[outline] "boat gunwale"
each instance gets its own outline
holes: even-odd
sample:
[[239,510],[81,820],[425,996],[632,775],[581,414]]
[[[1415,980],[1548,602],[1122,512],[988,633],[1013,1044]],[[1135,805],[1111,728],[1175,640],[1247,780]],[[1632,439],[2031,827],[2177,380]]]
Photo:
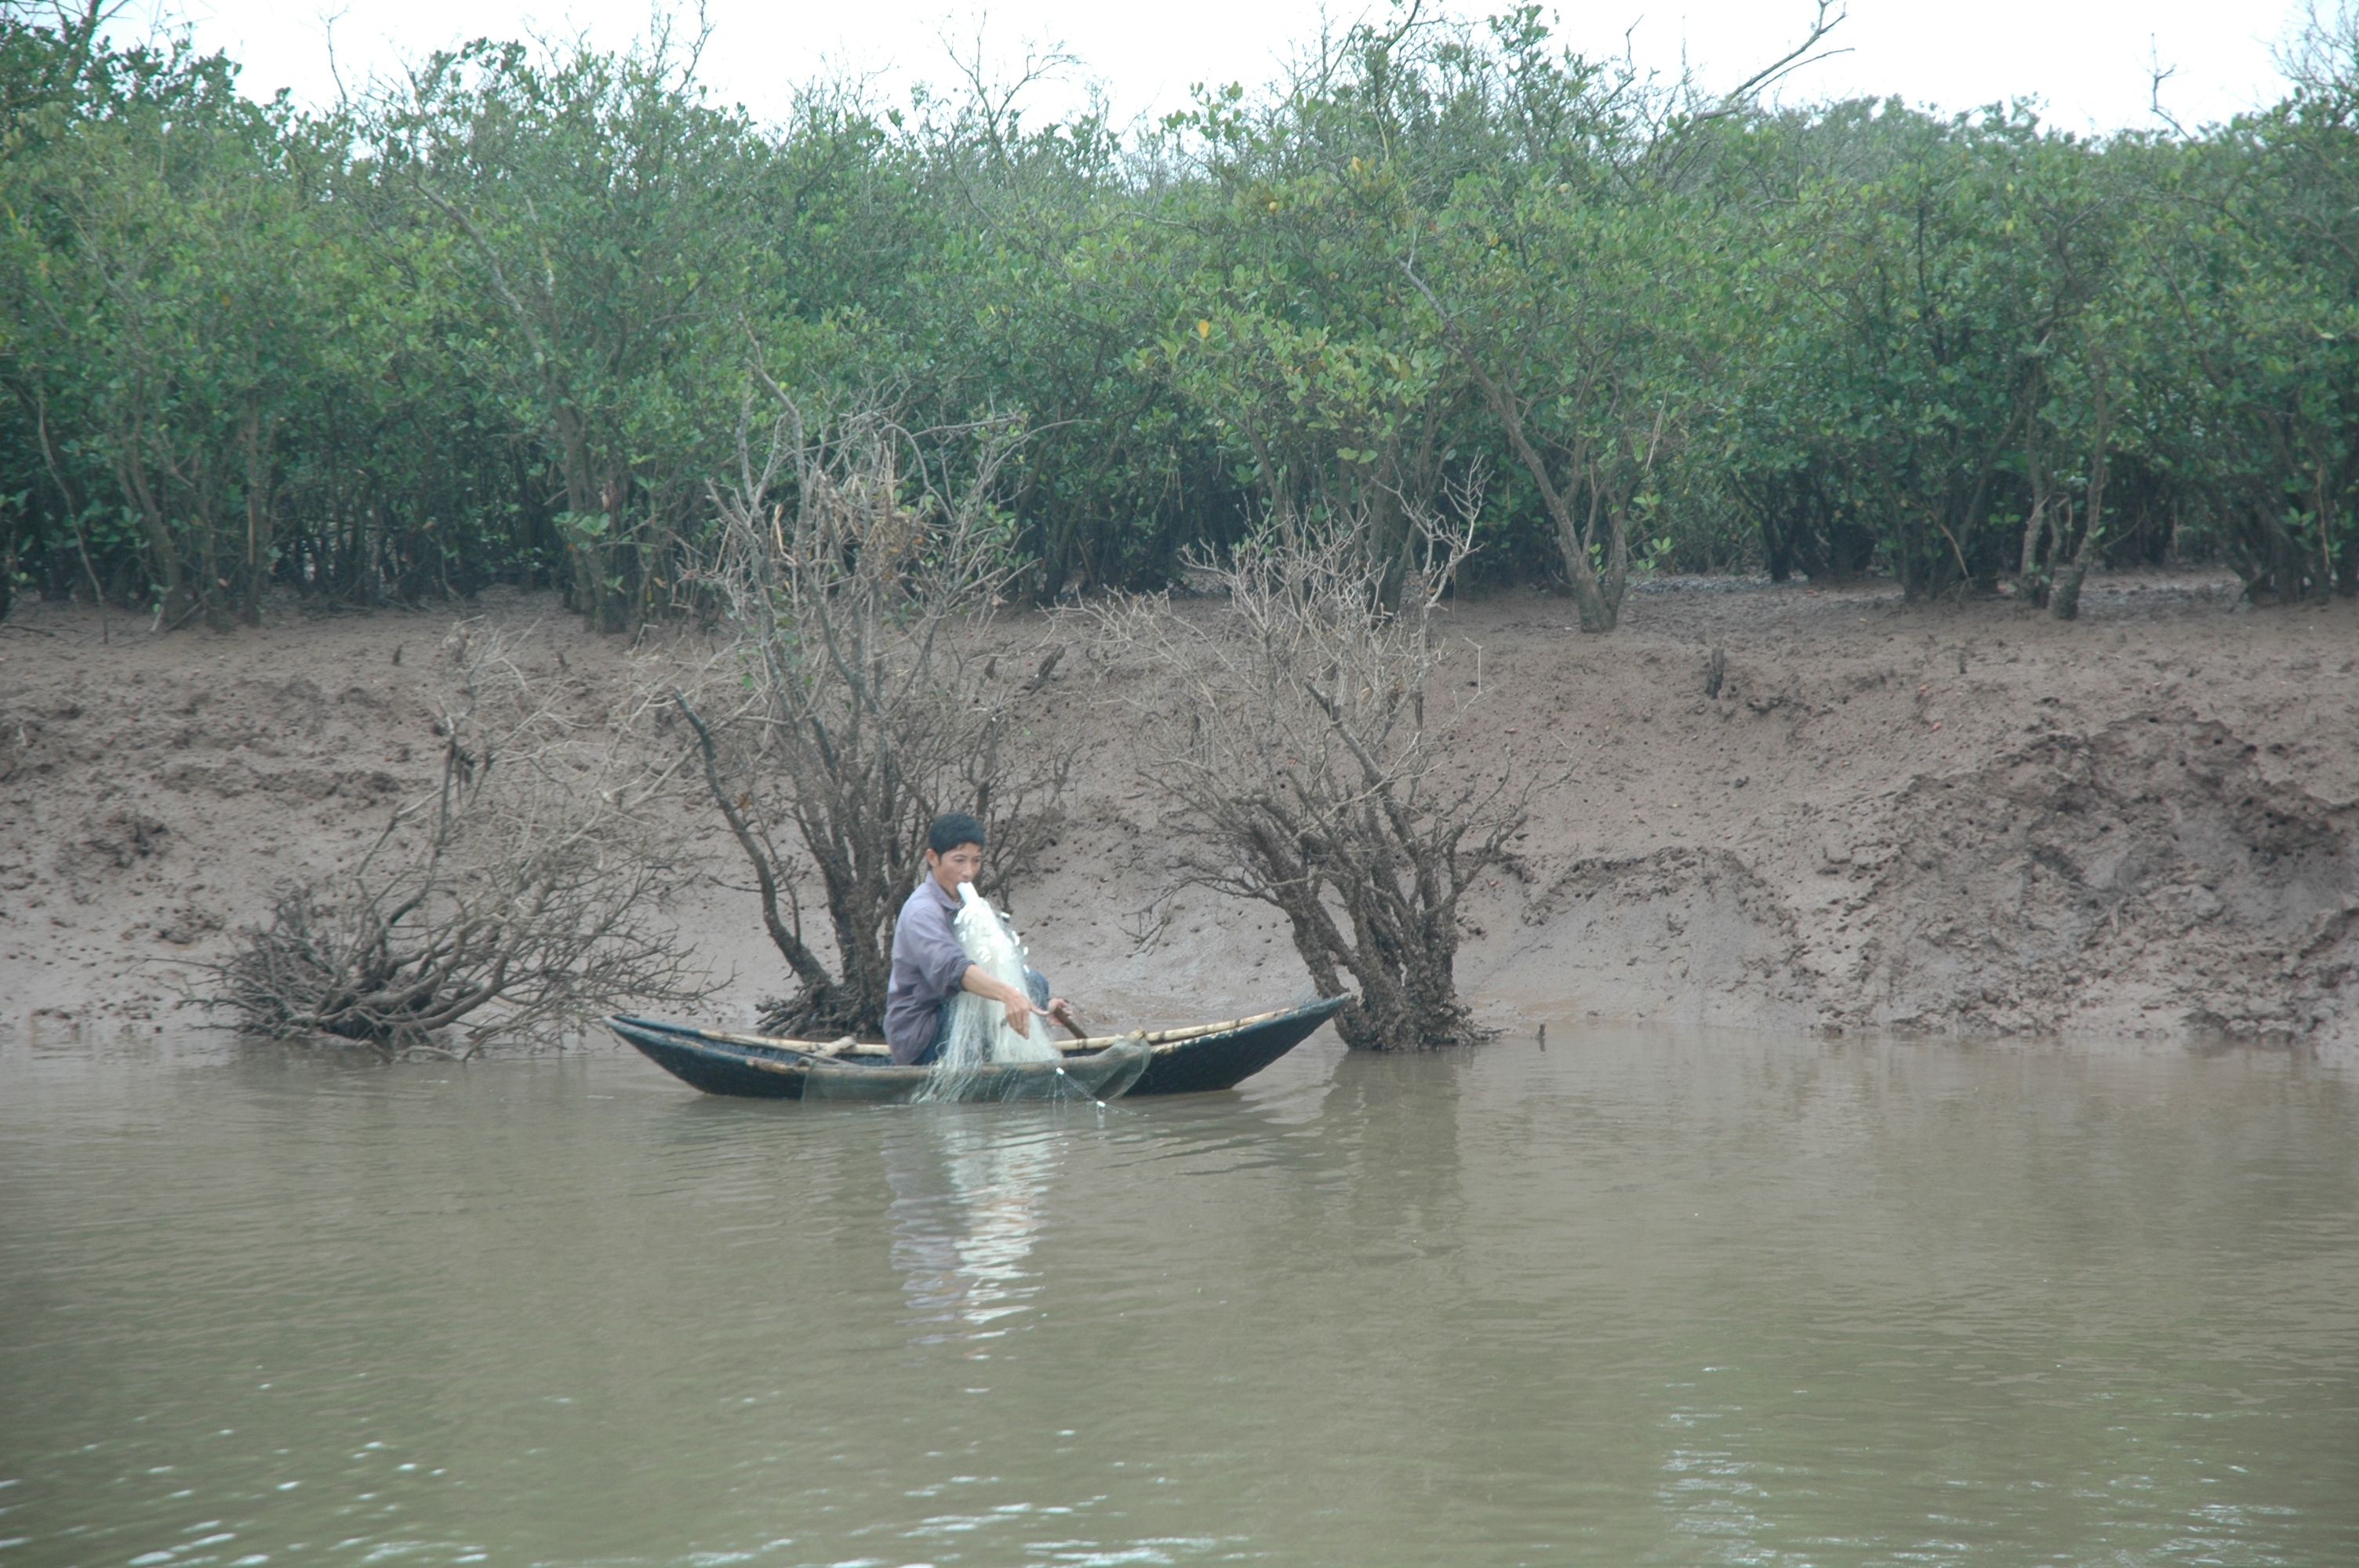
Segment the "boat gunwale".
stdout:
[[[745,1050],[772,1052],[793,1059],[776,1063],[756,1055],[739,1058],[766,1070],[794,1073],[809,1062],[830,1062],[877,1066],[906,1065],[875,1059],[889,1056],[889,1048],[878,1042],[856,1042],[851,1045],[727,1032],[625,1014],[611,1015],[608,1023],[632,1026],[669,1036]],[[1330,998],[1226,1021],[1162,1030],[1090,1037],[1057,1043],[1060,1054],[1067,1056],[1094,1054],[1118,1044],[1137,1041],[1162,1054],[1165,1050],[1289,1019],[1323,1006],[1331,1015],[1349,998]]]

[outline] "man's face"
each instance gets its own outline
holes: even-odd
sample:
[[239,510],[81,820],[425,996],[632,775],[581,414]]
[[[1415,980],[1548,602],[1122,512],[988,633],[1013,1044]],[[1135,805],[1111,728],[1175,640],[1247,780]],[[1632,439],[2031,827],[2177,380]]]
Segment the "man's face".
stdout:
[[955,894],[960,883],[975,881],[979,877],[984,862],[984,850],[981,845],[970,843],[957,846],[946,852],[926,851],[926,860],[929,872],[945,892]]

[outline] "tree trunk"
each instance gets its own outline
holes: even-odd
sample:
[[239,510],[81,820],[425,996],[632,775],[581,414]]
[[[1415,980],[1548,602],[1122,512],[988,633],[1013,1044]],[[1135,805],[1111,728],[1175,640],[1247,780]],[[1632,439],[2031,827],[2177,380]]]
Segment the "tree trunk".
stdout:
[[[1594,538],[1577,515],[1571,504],[1549,476],[1544,460],[1522,436],[1520,418],[1510,432],[1513,445],[1539,490],[1552,521],[1576,602],[1580,627],[1584,633],[1603,633],[1616,629],[1621,597],[1618,584],[1601,579],[1591,557]],[[1626,539],[1619,515],[1611,519],[1614,535],[1606,550],[1609,564],[1617,554],[1626,568]],[[1594,525],[1596,507],[1593,491],[1591,525]]]
[[1369,544],[1373,566],[1376,568],[1378,600],[1387,611],[1397,609],[1410,564],[1413,534],[1397,490],[1380,484],[1367,506],[1370,519]]
[[561,405],[556,417],[568,510],[576,518],[603,520],[603,532],[588,536],[579,526],[569,531],[566,546],[572,570],[573,607],[600,633],[622,631],[619,603],[609,581],[617,533],[622,525],[616,484],[600,480],[591,456],[586,432],[579,414]]
[[2069,622],[2077,618],[2082,584],[2094,559],[2104,531],[2104,499],[2108,479],[2111,412],[2108,381],[2101,370],[2094,382],[2095,424],[2090,454],[2088,489],[2083,503],[2082,530],[2070,562],[2054,561],[2055,581],[2048,608],[2056,620]]
[[125,492],[139,519],[147,547],[150,569],[162,593],[163,620],[166,624],[177,624],[186,615],[188,605],[187,590],[175,540],[157,502],[142,464],[135,454],[118,462],[118,475]]
[[2057,568],[2048,610],[2056,620],[2069,622],[2077,618],[2083,581],[2093,561],[2102,531],[2098,520],[2104,487],[2102,470],[2093,478],[2080,541],[2070,560]]
[[[1556,531],[1576,601],[1582,632],[1601,634],[1615,629],[1623,583],[1618,575],[1602,583],[1588,554],[1594,540],[1584,532],[1566,496],[1556,484],[1546,460],[1527,438],[1519,400],[1485,368],[1443,312],[1444,326],[1458,359],[1476,383],[1520,461],[1538,487]],[[1627,546],[1625,519],[1617,512],[1611,520],[1614,535],[1606,552],[1610,569],[1616,560],[1626,572]],[[1441,307],[1430,290],[1411,270],[1410,281],[1440,312]]]
[[270,501],[269,428],[257,411],[250,410],[245,423],[246,470],[246,525],[245,575],[241,617],[247,625],[259,624],[262,587],[268,571],[272,543],[273,517]]

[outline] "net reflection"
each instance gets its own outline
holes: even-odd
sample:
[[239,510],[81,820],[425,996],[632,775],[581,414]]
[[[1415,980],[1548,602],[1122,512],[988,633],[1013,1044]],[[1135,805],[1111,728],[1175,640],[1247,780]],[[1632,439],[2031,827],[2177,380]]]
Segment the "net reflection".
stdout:
[[1052,1129],[1019,1125],[1003,1110],[947,1106],[900,1119],[884,1142],[893,1266],[901,1276],[915,1344],[983,1342],[1003,1336],[1039,1289],[1038,1275],[1025,1266],[1043,1227],[1045,1197],[1060,1164],[1060,1141]]

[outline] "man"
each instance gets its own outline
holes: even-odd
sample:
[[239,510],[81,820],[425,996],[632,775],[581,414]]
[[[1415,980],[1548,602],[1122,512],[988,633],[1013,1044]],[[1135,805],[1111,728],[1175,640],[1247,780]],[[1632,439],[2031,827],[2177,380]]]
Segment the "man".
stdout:
[[983,825],[973,815],[951,813],[937,817],[929,827],[924,858],[928,875],[904,903],[897,923],[884,1027],[894,1062],[921,1065],[936,1059],[947,1032],[946,1002],[962,990],[1002,1004],[1008,1028],[1027,1034],[1036,1011],[1067,1022],[1070,1004],[1049,997],[1048,980],[1035,969],[1025,971],[1029,994],[995,979],[970,960],[956,935],[953,922],[960,907],[959,884],[976,881],[982,871],[985,838]]

